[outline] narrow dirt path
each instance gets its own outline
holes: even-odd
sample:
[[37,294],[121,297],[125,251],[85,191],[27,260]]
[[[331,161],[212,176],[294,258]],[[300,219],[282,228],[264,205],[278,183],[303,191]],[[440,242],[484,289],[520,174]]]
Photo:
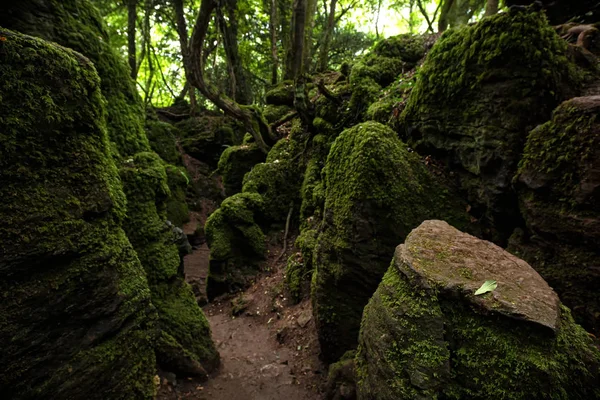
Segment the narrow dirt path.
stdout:
[[[309,299],[295,305],[289,303],[284,290],[284,275],[286,255],[276,264],[275,260],[281,251],[281,245],[269,245],[269,256],[263,267],[265,271],[259,275],[253,285],[242,293],[224,296],[205,306],[204,311],[211,326],[213,339],[221,356],[221,368],[205,382],[189,379],[178,379],[171,374],[162,374],[160,390],[157,399],[240,400],[320,400],[326,370],[318,358],[319,347]],[[184,258],[186,278],[192,285],[205,282],[208,269],[208,248],[203,244],[195,247],[194,253]],[[192,220],[183,230],[191,234],[206,216],[192,213]],[[232,302],[236,304],[235,316],[232,312]],[[203,293],[196,293],[198,298],[202,298]],[[272,240],[278,244],[283,240]]]

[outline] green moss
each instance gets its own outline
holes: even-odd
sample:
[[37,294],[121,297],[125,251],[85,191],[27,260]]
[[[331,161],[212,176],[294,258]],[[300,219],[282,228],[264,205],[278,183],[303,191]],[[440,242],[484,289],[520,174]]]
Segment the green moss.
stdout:
[[218,171],[222,177],[226,195],[231,196],[241,191],[244,176],[257,164],[265,161],[265,153],[254,143],[249,144],[243,144],[239,146],[232,146],[227,148],[222,154],[218,164]]
[[115,142],[121,156],[126,157],[141,151],[148,151],[150,147],[143,129],[143,106],[125,61],[111,46],[109,37],[102,18],[96,9],[87,0],[44,0],[40,1],[26,0],[25,1],[5,6],[0,21],[1,26],[51,41],[75,50],[87,57],[94,65],[100,77],[102,94],[106,100],[107,127],[110,140]]
[[177,129],[170,124],[156,120],[147,119],[145,123],[145,129],[152,151],[156,152],[163,160],[170,164],[176,165],[180,165],[182,161],[181,156],[177,148],[176,137],[178,136]]
[[407,146],[399,140],[392,130],[376,122],[366,122],[345,131],[336,139],[329,154],[325,168],[325,216],[315,251],[315,270],[313,278],[312,298],[322,352],[327,360],[334,360],[355,345],[363,309],[387,268],[389,256],[397,244],[402,242],[408,233],[426,219],[443,219],[455,226],[470,229],[470,225],[464,204],[430,174],[415,153],[409,152]]
[[242,191],[246,193],[259,193],[269,207],[265,207],[264,213],[267,224],[285,222],[291,204],[299,204],[299,176],[301,172],[298,166],[294,161],[294,157],[301,149],[296,140],[285,138],[278,141],[268,154],[266,162],[255,165],[252,169],[244,178]]
[[526,139],[526,133],[538,124],[548,120],[553,109],[566,97],[571,97],[579,84],[580,75],[566,56],[567,45],[548,24],[542,12],[506,12],[482,20],[476,24],[445,32],[431,50],[418,74],[417,82],[400,120],[401,134],[406,136],[409,144],[423,154],[434,154],[452,168],[471,205],[482,215],[481,222],[493,231],[492,235],[495,241],[504,244],[519,218],[515,197],[510,184]]
[[0,338],[4,344],[2,353],[5,366],[0,373],[0,391],[9,398],[98,398],[98,392],[116,399],[139,398],[151,399],[153,395],[154,355],[152,349],[155,313],[149,305],[150,293],[144,272],[121,226],[125,213],[125,199],[115,165],[111,159],[100,80],[92,64],[78,53],[42,40],[0,29],[0,136],[0,194],[2,198],[0,240],[0,289],[3,293],[0,305]]
[[265,96],[267,105],[271,105],[280,106],[284,105],[289,107],[293,107],[294,97],[294,91],[293,82],[289,81],[285,81],[280,84],[267,92]]
[[258,269],[258,265],[265,255],[265,237],[262,231],[255,221],[255,218],[260,220],[264,207],[262,196],[255,193],[239,193],[224,200],[220,208],[215,211],[206,221],[205,230],[208,245],[210,249],[210,268],[207,286],[209,298],[224,292],[231,291],[245,287],[248,277],[254,275]]
[[191,156],[207,164],[212,167],[216,167],[220,157],[224,150],[229,146],[241,144],[243,137],[243,130],[239,127],[238,123],[226,117],[219,113],[208,111],[201,115],[184,120],[175,124],[179,131],[180,139],[180,143],[184,151]]
[[186,194],[191,181],[188,176],[187,172],[184,168],[166,164],[165,169],[167,177],[167,183],[171,194],[167,200],[166,207],[167,219],[173,223],[176,227],[181,227],[190,220],[189,209],[186,200]]
[[160,325],[165,332],[177,341],[190,357],[200,363],[205,370],[209,372],[219,366],[219,355],[212,341],[210,327],[204,314],[197,304],[191,288],[182,278],[178,278],[174,282],[162,283],[153,288],[153,302],[158,311]]
[[293,110],[292,108],[286,105],[281,105],[275,106],[277,105],[268,104],[263,110],[263,114],[266,120],[270,123],[276,122],[280,119],[285,116]]
[[398,58],[407,63],[416,63],[424,57],[426,50],[425,36],[421,35],[402,34],[387,38],[379,42],[375,45],[372,53],[378,56],[393,58]]
[[360,346],[356,357],[359,393],[374,399],[417,398],[421,397],[458,399],[483,397],[511,399],[548,398],[558,399],[595,398],[600,392],[598,377],[600,362],[600,353],[584,330],[574,323],[567,308],[561,307],[560,328],[555,335],[536,325],[497,315],[483,315],[459,299],[445,297],[434,290],[422,288],[405,276],[392,264],[379,288],[366,308],[361,331]]
[[[168,363],[165,367],[186,366],[189,357],[203,366],[209,372],[217,366],[218,358],[206,321],[189,286],[184,281],[181,271],[181,262],[171,229],[166,223],[167,211],[167,199],[172,198],[167,182],[167,173],[161,159],[155,153],[138,153],[121,167],[121,176],[129,203],[129,207],[124,227],[146,271],[152,295],[152,301],[158,312],[160,329],[165,334],[173,338],[185,352],[177,346],[161,346],[157,351],[160,359]],[[189,373],[187,368],[174,372]],[[173,173],[177,174],[179,170],[175,169]]]

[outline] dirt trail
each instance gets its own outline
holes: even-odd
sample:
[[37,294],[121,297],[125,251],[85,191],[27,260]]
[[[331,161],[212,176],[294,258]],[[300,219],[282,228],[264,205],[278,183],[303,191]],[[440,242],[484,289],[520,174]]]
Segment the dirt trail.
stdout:
[[[264,266],[265,272],[258,276],[253,285],[243,293],[221,297],[203,308],[210,323],[213,337],[221,357],[221,368],[205,382],[188,379],[177,379],[171,374],[162,374],[160,390],[157,399],[254,400],[316,400],[322,398],[321,391],[327,370],[318,359],[318,343],[309,299],[295,305],[290,304],[284,291],[284,274],[286,255],[277,263],[273,262],[281,251],[281,245],[270,245],[269,257]],[[207,274],[209,251],[204,243],[184,260],[187,280],[204,282]],[[198,219],[203,219],[203,215],[193,214],[191,223],[185,227],[186,233],[194,232]],[[232,316],[232,299],[238,304],[243,304],[238,316]]]

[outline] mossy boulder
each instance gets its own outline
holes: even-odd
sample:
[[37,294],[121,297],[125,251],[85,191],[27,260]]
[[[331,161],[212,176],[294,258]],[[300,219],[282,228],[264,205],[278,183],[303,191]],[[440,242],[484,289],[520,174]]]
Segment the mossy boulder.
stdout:
[[555,109],[552,120],[532,130],[528,138],[515,182],[519,198],[520,208],[527,228],[513,236],[509,248],[530,263],[550,284],[559,294],[566,305],[572,308],[577,321],[595,333],[600,333],[600,300],[597,289],[600,285],[600,272],[597,267],[600,253],[600,161],[600,96],[573,98]]
[[282,106],[293,107],[294,103],[294,85],[292,81],[285,81],[266,92],[265,98],[267,105]]
[[168,220],[178,227],[182,227],[185,223],[190,221],[189,210],[186,198],[191,181],[185,168],[172,165],[165,165],[165,169],[167,177],[167,184],[169,188],[170,195],[166,203],[166,215]]
[[[165,168],[157,154],[148,152],[136,154],[133,158],[126,161],[121,168],[121,176],[129,204],[124,226],[128,236],[131,241],[146,272],[152,296],[152,301],[158,312],[161,335],[156,348],[157,360],[163,368],[185,375],[202,375],[215,369],[219,362],[219,356],[212,341],[208,324],[196,302],[190,286],[184,281],[182,263],[171,227],[166,222],[166,202],[170,195]],[[191,368],[199,365],[203,368]]]
[[[512,399],[587,399],[600,397],[600,351],[585,330],[573,321],[569,309],[560,304],[558,296],[528,264],[493,244],[461,232],[442,221],[426,221],[408,236],[404,244],[398,247],[391,265],[373,297],[365,308],[356,360],[358,398],[384,400],[427,398],[471,399],[478,398]],[[485,281],[496,280],[496,290],[479,295],[473,294]]]
[[221,155],[218,165],[218,171],[222,178],[224,188],[227,196],[231,196],[241,191],[244,177],[255,165],[265,161],[266,157],[265,153],[254,143],[251,143],[228,147]]
[[499,243],[504,243],[519,221],[516,198],[510,184],[515,172],[528,132],[538,124],[548,120],[553,109],[564,99],[571,95],[578,83],[579,75],[566,56],[566,44],[551,27],[542,13],[525,11],[511,11],[480,20],[477,24],[445,32],[429,53],[419,73],[416,85],[401,117],[402,133],[420,153],[433,155],[444,161],[455,174],[475,213],[490,230],[489,237]]
[[296,161],[298,153],[302,150],[298,142],[292,138],[285,138],[278,141],[270,151],[265,162],[255,165],[245,176],[243,182],[242,193],[257,193],[261,195],[265,204],[264,212],[266,228],[275,223],[285,223],[291,205],[297,209],[300,202],[299,196],[301,173],[301,168]]
[[256,221],[260,221],[265,206],[262,197],[255,193],[239,193],[224,200],[220,208],[210,215],[205,224],[205,232],[208,245],[210,249],[210,258],[209,275],[207,281],[207,293],[210,299],[222,293],[237,291],[247,286],[249,279],[255,275],[259,268],[259,263],[265,258],[265,236]]
[[205,163],[214,168],[216,167],[223,151],[229,146],[241,144],[244,132],[239,127],[235,121],[216,112],[206,111],[204,114],[178,122],[176,126],[179,130],[181,146],[186,153],[200,161]]
[[465,205],[432,176],[415,153],[409,152],[408,148],[391,129],[375,122],[365,122],[345,131],[336,139],[329,154],[325,168],[325,205],[323,221],[315,249],[312,291],[313,312],[315,316],[323,358],[330,362],[335,361],[346,351],[356,346],[362,310],[377,287],[389,264],[389,259],[396,245],[404,239],[409,232],[427,218],[443,218],[463,228],[470,226]]
[[273,123],[279,120],[294,110],[292,107],[285,105],[280,105],[278,106],[270,104],[263,109],[263,114],[268,123]]
[[177,148],[176,137],[179,136],[177,129],[171,124],[157,120],[151,119],[147,119],[145,123],[145,132],[150,144],[151,149],[155,152],[167,163],[175,165],[180,165],[182,162],[181,154]]
[[[125,213],[125,199],[116,168],[110,156],[100,79],[90,61],[80,54],[49,42],[0,29],[0,175],[1,217],[3,222],[0,228],[0,289],[3,295],[0,304],[0,339],[2,343],[0,378],[0,391],[3,397],[13,399],[69,398],[86,399],[152,399],[154,392],[155,356],[152,348],[156,333],[156,314],[150,303],[150,292],[144,271],[121,226]],[[2,17],[8,12],[4,6]]]
[[114,156],[124,158],[142,151],[149,151],[150,147],[143,128],[144,114],[143,105],[135,87],[135,83],[130,77],[130,71],[124,59],[110,44],[110,39],[101,16],[94,6],[88,0],[25,0],[4,5],[0,17],[0,26],[51,41],[79,52],[88,58],[94,65],[100,77],[102,95],[106,98],[107,127],[110,140],[115,143],[119,154]]

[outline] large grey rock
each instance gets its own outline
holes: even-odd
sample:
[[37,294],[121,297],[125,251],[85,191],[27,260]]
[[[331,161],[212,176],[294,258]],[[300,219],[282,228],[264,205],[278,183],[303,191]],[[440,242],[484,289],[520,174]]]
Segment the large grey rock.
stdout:
[[[397,247],[394,259],[381,284],[365,309],[356,359],[358,399],[424,399],[445,398],[468,399],[480,398],[501,399],[591,399],[600,397],[600,352],[588,334],[574,322],[568,309],[561,305],[556,294],[529,265],[494,245],[461,232],[442,221],[425,221],[408,235],[404,244]],[[498,285],[494,291],[478,296],[473,294],[486,280],[496,280]]]

